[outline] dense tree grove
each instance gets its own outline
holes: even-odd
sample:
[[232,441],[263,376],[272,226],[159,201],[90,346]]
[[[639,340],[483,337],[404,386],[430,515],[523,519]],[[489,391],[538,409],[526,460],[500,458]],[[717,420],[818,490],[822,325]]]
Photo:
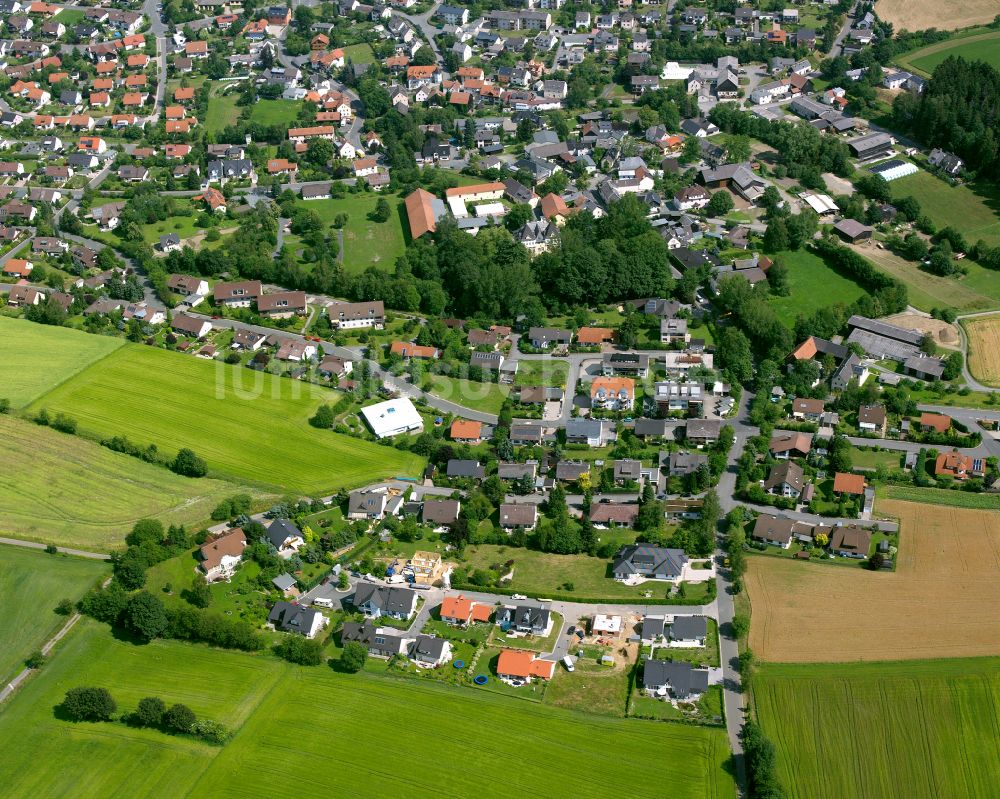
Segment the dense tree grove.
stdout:
[[1000,124],[1000,71],[985,62],[967,60],[952,55],[936,67],[923,92],[919,94],[903,92],[893,102],[893,119],[896,127],[915,136],[928,146],[941,148],[962,157],[968,168],[987,178],[1000,179],[1000,139],[997,131]]
[[842,177],[849,177],[852,173],[849,149],[844,141],[836,137],[826,136],[811,126],[787,122],[773,122],[743,110],[733,103],[719,103],[710,113],[710,119],[726,133],[752,137],[764,142],[778,152],[790,175],[808,188],[826,189],[821,176],[823,172],[831,172]]

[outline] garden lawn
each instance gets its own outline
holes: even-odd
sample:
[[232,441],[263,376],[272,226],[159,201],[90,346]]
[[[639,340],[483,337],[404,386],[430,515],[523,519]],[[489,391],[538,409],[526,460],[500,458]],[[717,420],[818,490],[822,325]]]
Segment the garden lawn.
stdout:
[[853,467],[873,470],[882,465],[890,469],[900,468],[902,464],[902,453],[897,450],[887,450],[879,451],[863,450],[857,447],[852,447],[850,454]]
[[[316,212],[328,226],[337,214],[346,213],[349,219],[343,230],[343,244],[341,256],[345,270],[349,273],[359,273],[372,266],[387,270],[392,270],[398,257],[403,254],[405,247],[403,219],[404,214],[402,202],[395,194],[367,192],[355,194],[348,194],[338,199],[299,201],[302,207]],[[373,212],[380,197],[386,199],[392,208],[392,214],[386,222],[373,222],[367,217]],[[337,232],[331,228],[329,232],[336,237]]]
[[0,316],[0,398],[8,399],[15,408],[25,406],[44,393],[122,346],[122,340],[116,338],[97,336],[61,327],[44,326],[23,320]]
[[60,627],[66,622],[66,617],[54,613],[56,606],[64,599],[77,600],[92,586],[110,573],[109,565],[100,561],[61,555],[51,555],[41,551],[0,544],[0,606],[5,610],[0,616],[0,684],[5,684],[22,667],[24,658],[37,649]]
[[7,703],[0,714],[0,781],[6,798],[72,796],[81,799],[121,796],[139,798],[184,797],[220,751],[217,746],[115,723],[73,723],[56,718],[54,711],[68,689],[80,686],[105,687],[111,691],[121,711],[133,710],[142,697],[156,695],[169,704],[184,703],[201,716],[235,728],[244,722],[288,668],[273,656],[249,655],[178,642],[156,642],[142,646],[116,640],[104,625],[84,619],[59,646],[52,660]]
[[345,56],[345,61],[349,61],[358,64],[366,64],[375,62],[375,57],[370,45],[366,43],[360,43],[346,46],[342,48]]
[[518,367],[515,377],[515,383],[520,386],[533,386],[537,385],[546,386],[565,387],[569,370],[567,361],[553,358],[543,359],[518,359]]
[[428,375],[432,385],[431,393],[441,398],[475,410],[498,415],[505,401],[510,390],[508,386],[501,386],[495,383],[484,383],[440,375]]
[[189,216],[174,216],[158,222],[142,225],[141,228],[144,240],[150,244],[157,244],[161,236],[170,233],[176,233],[182,240],[190,238],[202,232],[205,229],[196,224],[197,214]]
[[[914,174],[893,181],[889,184],[894,199],[913,195],[919,202],[922,210],[939,228],[950,226],[962,233],[971,245],[981,238],[993,246],[1000,245],[1000,217],[996,214],[1000,206],[1000,190],[988,187],[984,182],[953,187],[943,180],[928,172],[922,170]],[[1000,292],[995,285],[994,292]]]
[[303,104],[299,101],[279,99],[271,100],[257,100],[253,106],[250,118],[251,122],[263,125],[280,125],[284,127],[294,127],[298,112]]
[[[663,796],[663,781],[649,778],[641,765],[655,761],[669,777],[672,797],[733,797],[733,780],[722,770],[729,751],[723,731],[602,718],[550,708],[482,690],[444,686],[433,680],[401,680],[364,674],[348,678],[323,669],[293,669],[195,785],[191,796],[234,797],[258,796],[278,779],[286,790],[299,797],[328,795],[330,784],[337,785],[337,795],[398,796],[401,790],[413,795],[475,796],[484,799],[529,794],[559,796],[577,765],[615,753],[614,795],[637,797]],[[606,798],[609,789],[603,780],[574,780],[573,796]],[[331,746],[350,719],[352,746]],[[500,752],[532,752],[536,756],[520,759],[515,769]],[[391,768],[379,757],[359,757],[358,752],[393,751]],[[399,724],[399,718],[420,719],[420,724]]]
[[[484,569],[513,559],[514,579],[504,584],[506,588],[532,596],[554,599],[571,599],[575,595],[585,598],[606,599],[610,601],[641,600],[650,591],[653,598],[664,599],[671,584],[664,582],[649,582],[636,586],[628,586],[608,576],[609,561],[587,555],[559,555],[521,548],[482,544],[467,547],[465,551],[466,561],[461,564],[471,569]],[[699,585],[690,585],[686,590],[689,597],[701,596],[705,589]],[[563,586],[567,582],[573,584],[573,591],[566,590]]]
[[764,665],[754,679],[754,698],[758,719],[777,750],[777,772],[789,796],[805,799],[847,799],[876,796],[885,799],[970,799],[995,795],[1000,776],[1000,658],[837,665]]
[[782,297],[773,297],[770,301],[779,318],[789,327],[793,326],[798,316],[809,316],[818,309],[837,303],[850,304],[867,293],[857,283],[827,266],[821,258],[813,253],[800,250],[779,253],[771,257],[787,266],[790,295]]
[[224,128],[237,122],[239,117],[239,109],[237,105],[238,95],[235,91],[210,97],[204,123],[206,131],[216,133],[221,132]]
[[35,406],[73,414],[82,433],[99,436],[124,435],[137,444],[156,443],[161,450],[172,455],[180,447],[189,447],[206,460],[213,475],[229,477],[295,493],[321,494],[394,476],[416,475],[424,465],[421,458],[389,447],[310,427],[307,421],[321,403],[335,402],[339,394],[313,385],[139,345],[128,345],[38,400]]
[[109,551],[123,545],[124,537],[139,518],[155,517],[168,523],[197,524],[208,520],[214,507],[224,498],[243,491],[240,485],[206,478],[195,479],[179,476],[165,468],[117,453],[84,439],[61,433],[9,416],[0,416],[0,437],[4,442],[4,463],[17,478],[0,481],[0,535],[92,551]]

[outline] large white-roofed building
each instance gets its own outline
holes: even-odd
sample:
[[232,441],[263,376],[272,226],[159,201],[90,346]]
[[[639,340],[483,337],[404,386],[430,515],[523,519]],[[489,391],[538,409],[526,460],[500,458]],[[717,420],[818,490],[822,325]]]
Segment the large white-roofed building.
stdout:
[[382,402],[362,409],[361,413],[374,434],[379,438],[383,438],[405,433],[423,431],[423,421],[413,404],[408,398],[399,398]]

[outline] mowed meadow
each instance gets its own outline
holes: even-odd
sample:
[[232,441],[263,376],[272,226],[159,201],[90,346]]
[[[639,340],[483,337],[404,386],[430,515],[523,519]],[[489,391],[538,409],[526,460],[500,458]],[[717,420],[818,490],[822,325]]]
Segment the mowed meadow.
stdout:
[[310,427],[307,422],[320,404],[336,402],[341,394],[318,386],[145,346],[126,344],[36,399],[29,410],[48,409],[50,413],[64,412],[76,418],[80,432],[96,437],[123,435],[141,446],[153,443],[170,456],[183,447],[191,448],[208,463],[211,476],[294,493],[319,494],[399,475],[416,476],[423,466],[422,458],[393,448]]
[[[1000,658],[975,658],[971,659],[839,665],[764,665],[755,676],[753,692],[759,721],[777,749],[778,773],[790,796],[802,799],[979,799],[997,796],[1000,783]],[[925,623],[915,614],[913,624]]]
[[0,399],[8,399],[15,408],[25,406],[44,393],[122,346],[124,342],[120,339],[89,334],[67,328],[44,326],[23,320],[0,316]]
[[64,599],[75,601],[110,573],[110,566],[102,561],[59,555],[51,555],[41,551],[6,545],[0,545],[0,625],[0,684],[4,684],[23,667],[23,659],[42,646],[47,638],[66,622],[66,617],[55,613],[56,606]]
[[[102,625],[83,620],[56,658],[0,710],[0,783],[3,795],[12,799],[49,796],[98,797],[261,797],[279,791],[298,797],[476,796],[483,799],[527,795],[605,799],[609,796],[732,799],[735,784],[724,766],[729,756],[725,730],[591,716],[492,693],[372,675],[342,675],[325,666],[309,668],[291,666],[269,655],[251,655],[168,641],[139,646],[117,640]],[[236,729],[234,740],[220,747],[117,724],[68,723],[57,718],[54,709],[68,689],[81,684],[109,687],[122,709],[129,710],[145,695],[159,695],[168,703],[183,702],[202,715]]]
[[208,520],[214,507],[224,498],[245,490],[239,486],[221,480],[184,478],[164,468],[114,452],[86,439],[58,432],[12,416],[0,416],[0,437],[3,441],[5,472],[16,477],[0,481],[0,535],[93,551],[109,551],[123,545],[124,537],[139,518],[156,517],[167,523],[198,524]]
[[900,519],[900,550],[895,573],[876,573],[861,568],[847,569],[763,556],[750,556],[745,583],[753,607],[749,645],[760,660],[785,663],[842,662],[1000,655],[1000,514],[993,511],[893,500],[880,500],[876,507],[879,514]]

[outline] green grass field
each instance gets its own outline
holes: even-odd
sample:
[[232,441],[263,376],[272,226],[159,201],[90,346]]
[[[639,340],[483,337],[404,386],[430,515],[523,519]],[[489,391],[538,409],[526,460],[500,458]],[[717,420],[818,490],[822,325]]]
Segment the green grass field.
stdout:
[[431,375],[429,378],[433,384],[432,393],[442,398],[459,404],[463,406],[487,413],[498,414],[510,390],[508,386],[501,386],[495,383],[483,383],[439,375]]
[[360,43],[343,47],[345,56],[345,60],[358,64],[373,63],[376,59],[370,45],[366,43]]
[[[348,214],[348,221],[343,230],[343,248],[342,257],[345,270],[349,273],[359,273],[372,266],[392,271],[397,259],[405,249],[402,202],[396,195],[369,193],[347,194],[344,198],[324,200],[300,201],[302,206],[314,211],[329,225],[338,213]],[[385,223],[377,223],[367,219],[382,195],[388,200],[394,212]],[[331,228],[331,233],[336,236],[336,232]]]
[[265,125],[281,125],[287,127],[295,127],[294,122],[302,105],[300,101],[280,99],[272,100],[259,100],[253,106],[250,119],[254,122]]
[[1000,658],[837,665],[764,665],[754,680],[754,696],[758,718],[777,749],[778,773],[789,795],[801,799],[845,799],[875,797],[882,799],[969,799],[996,795],[1000,770]]
[[902,467],[902,454],[898,451],[885,450],[881,451],[862,450],[857,447],[852,447],[850,452],[852,463],[854,468],[859,468],[876,469],[878,466],[883,465],[890,469]]
[[110,572],[109,565],[100,561],[59,555],[50,555],[41,551],[0,544],[0,606],[5,610],[0,616],[0,684],[5,684],[23,665],[23,659],[43,644],[66,621],[66,617],[58,615],[53,611],[62,599],[77,600],[93,585]]
[[981,33],[971,36],[959,37],[943,42],[939,42],[924,48],[919,49],[898,58],[901,65],[928,77],[940,63],[952,56],[961,57],[969,61],[983,61],[1000,70],[1000,32],[992,31],[987,33]]
[[91,335],[66,328],[45,326],[17,319],[0,316],[0,398],[9,399],[14,407],[22,407],[73,375],[122,346],[122,339]]
[[921,268],[921,264],[906,260],[888,250],[856,245],[850,247],[885,272],[907,285],[909,304],[921,310],[929,311],[943,306],[955,308],[958,312],[971,312],[1000,307],[1000,289],[991,271],[968,259],[963,262],[963,267],[968,269],[968,275],[961,277],[945,277],[934,275]]
[[[0,714],[0,783],[9,798],[73,795],[76,799],[126,795],[133,797],[260,797],[279,783],[296,797],[430,795],[508,797],[512,792],[556,796],[579,763],[596,761],[615,750],[616,769],[606,779],[574,780],[573,796],[606,799],[613,780],[613,795],[661,797],[666,779],[676,799],[730,799],[736,790],[724,767],[729,750],[724,731],[601,717],[555,709],[485,691],[440,685],[434,680],[402,679],[366,674],[346,677],[324,666],[307,669],[291,666],[266,655],[249,655],[172,642],[136,646],[116,640],[94,622],[84,621],[42,673],[31,680]],[[155,694],[238,730],[233,740],[222,748],[116,724],[69,723],[55,718],[53,711],[68,688],[80,685],[108,686],[123,709],[132,709],[143,696]],[[664,775],[651,780],[642,765],[655,761]],[[535,752],[512,768],[507,752]]]
[[207,132],[216,133],[221,132],[226,126],[234,124],[238,120],[240,111],[236,104],[238,99],[238,92],[230,92],[223,95],[213,95],[209,101],[204,126]]
[[866,293],[858,284],[827,266],[822,259],[812,253],[804,251],[791,251],[776,254],[771,258],[784,264],[788,270],[790,292],[788,296],[771,298],[771,303],[780,319],[789,326],[793,325],[798,315],[808,316],[820,308],[837,303],[850,304]]
[[[913,195],[917,198],[923,211],[939,228],[950,226],[960,231],[971,244],[981,239],[994,246],[1000,245],[1000,218],[997,213],[1000,208],[1000,190],[980,183],[952,187],[942,179],[922,170],[914,174],[892,181],[890,185],[894,199]],[[994,287],[995,294],[1000,290]]]
[[125,535],[139,518],[155,517],[171,523],[195,524],[205,522],[220,500],[244,490],[235,484],[206,478],[194,480],[174,474],[169,470],[112,451],[84,439],[68,435],[9,416],[0,416],[0,437],[4,442],[4,462],[17,476],[0,482],[0,535],[95,551],[109,551],[122,545]]
[[986,510],[1000,510],[1000,496],[993,494],[986,494],[934,488],[924,488],[913,486],[886,485],[878,488],[877,495],[878,499],[893,499],[935,505],[940,505],[963,508]]
[[[188,216],[173,216],[161,221],[141,226],[143,237],[146,242],[152,244],[158,243],[161,235],[172,233],[177,233],[182,240],[187,239],[205,230],[196,224],[198,216],[197,211],[193,214]],[[190,201],[182,200],[178,204],[191,206]]]
[[294,492],[316,494],[391,476],[417,474],[423,465],[420,457],[357,439],[311,428],[306,421],[321,403],[335,401],[339,394],[326,389],[258,372],[137,345],[128,345],[42,397],[35,406],[72,414],[78,421],[81,432],[102,436],[121,434],[140,444],[155,443],[169,454],[182,447],[191,447],[208,462],[212,474]]
[[514,382],[520,386],[544,386],[565,387],[568,376],[569,367],[567,361],[553,358],[544,359],[518,359],[518,366]]

